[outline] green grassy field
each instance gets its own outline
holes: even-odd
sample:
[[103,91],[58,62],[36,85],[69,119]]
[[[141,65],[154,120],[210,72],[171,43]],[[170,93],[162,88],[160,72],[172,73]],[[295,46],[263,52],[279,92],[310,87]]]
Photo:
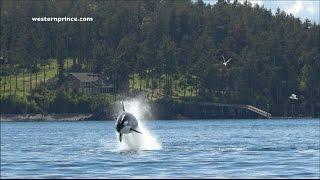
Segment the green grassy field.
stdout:
[[[57,76],[57,64],[56,60],[51,60],[46,66],[46,77],[44,81],[44,67],[39,64],[38,66],[39,70],[37,74],[37,82],[36,79],[36,73],[31,73],[31,88],[30,85],[30,72],[25,71],[24,76],[22,72],[17,75],[17,82],[16,77],[13,73],[11,76],[11,82],[10,80],[10,76],[1,76],[1,86],[0,90],[1,96],[15,95],[21,97],[30,95],[30,88],[34,89],[49,79],[53,78]],[[149,83],[147,83],[147,79],[140,79],[137,73],[135,76],[132,76],[129,81],[130,92],[141,92],[145,94],[150,100],[156,100],[164,97],[164,90],[163,88],[165,84],[164,77],[159,78],[155,78],[154,81],[157,82],[157,88],[154,89],[152,94],[151,78],[149,79]],[[179,83],[177,79],[174,79],[172,83],[173,85],[173,93],[172,98],[177,99],[185,96],[188,97],[192,97],[196,96],[194,89],[192,92],[192,87],[188,86],[185,92],[184,88],[179,87],[178,84]],[[105,95],[101,94],[101,96],[105,96],[110,102],[121,97],[116,97],[109,95],[111,94]],[[66,60],[64,65],[65,69],[72,66],[72,59]],[[11,85],[11,92],[10,89],[10,83]],[[140,88],[140,83],[141,85],[141,91]]]
[[[135,74],[134,79],[131,77],[129,82],[130,84],[130,91],[135,91],[142,92],[150,99],[152,98],[152,100],[155,100],[163,97],[164,95],[164,89],[162,88],[155,88],[153,94],[153,96],[152,93],[151,78],[149,81],[149,86],[147,86],[147,79],[140,79],[138,75],[139,74]],[[192,92],[192,87],[187,85],[186,90],[184,93],[184,88],[180,87],[179,88],[178,82],[179,84],[178,80],[174,79],[172,83],[173,85],[172,94],[173,92],[172,98],[177,99],[184,96],[188,97],[192,96],[190,97],[196,96],[196,94],[194,90]],[[156,78],[153,80],[158,83],[161,82],[158,85],[158,87],[164,87],[165,83],[164,77],[161,77],[160,81],[158,80],[160,79]],[[141,85],[141,91],[140,88],[140,83]]]
[[[33,87],[30,87],[30,72],[25,72],[23,77],[23,73],[19,73],[17,76],[17,81],[15,75],[11,75],[11,82],[10,80],[10,76],[1,76],[1,86],[0,90],[1,96],[7,96],[11,94],[12,95],[22,96],[24,95],[26,96],[30,94],[30,88],[34,89],[37,85],[38,86],[45,81],[56,76],[57,76],[57,64],[56,60],[51,60],[46,66],[46,77],[44,80],[44,67],[39,64],[38,66],[40,70],[39,71],[37,75],[37,82],[36,79],[36,73],[31,73],[31,86]],[[70,68],[72,64],[72,60],[69,59],[65,61],[64,67],[67,68],[67,64],[68,64]],[[11,93],[10,90],[10,83],[11,85]]]

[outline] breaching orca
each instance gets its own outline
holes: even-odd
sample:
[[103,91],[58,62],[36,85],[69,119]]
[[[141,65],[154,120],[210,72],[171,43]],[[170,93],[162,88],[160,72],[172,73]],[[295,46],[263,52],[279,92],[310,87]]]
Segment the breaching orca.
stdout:
[[123,104],[123,112],[117,117],[116,124],[116,129],[119,134],[119,140],[121,143],[123,134],[128,134],[132,132],[143,134],[135,129],[138,127],[138,122],[136,118],[133,114],[126,112]]

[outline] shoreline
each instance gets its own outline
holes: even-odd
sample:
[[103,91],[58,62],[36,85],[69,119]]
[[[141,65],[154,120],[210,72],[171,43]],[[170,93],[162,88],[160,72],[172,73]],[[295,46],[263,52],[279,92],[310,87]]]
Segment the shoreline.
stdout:
[[[48,122],[53,121],[111,121],[114,119],[112,118],[100,119],[94,117],[94,114],[86,113],[79,114],[77,113],[70,113],[56,114],[52,113],[54,114],[1,114],[0,117],[0,121],[3,122],[7,122],[38,121]],[[218,120],[227,119],[242,120],[246,120],[243,118],[216,118],[212,119],[194,118],[185,117],[181,116],[178,116],[174,119],[165,119],[168,120],[182,120],[180,119],[189,120]],[[318,119],[320,118],[306,117],[272,117],[267,120],[280,120],[299,119]],[[150,119],[147,120],[161,120],[163,119],[154,118]],[[259,120],[261,119],[256,119]]]
[[4,121],[81,121],[89,119],[89,118],[93,117],[93,114],[86,114],[70,113],[56,114],[52,113],[54,114],[1,114],[0,120],[1,122]]

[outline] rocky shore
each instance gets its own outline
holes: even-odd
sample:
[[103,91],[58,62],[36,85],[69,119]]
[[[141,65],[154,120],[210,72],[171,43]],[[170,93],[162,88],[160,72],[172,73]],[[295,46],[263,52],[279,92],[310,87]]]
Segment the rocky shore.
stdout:
[[70,113],[65,113],[63,114],[1,114],[0,116],[0,120],[3,121],[79,121],[89,119],[93,116],[92,114],[88,114]]

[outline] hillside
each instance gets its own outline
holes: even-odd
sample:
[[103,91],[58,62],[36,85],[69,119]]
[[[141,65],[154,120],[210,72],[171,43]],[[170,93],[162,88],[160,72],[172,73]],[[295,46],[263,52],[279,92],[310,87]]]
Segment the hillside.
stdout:
[[[34,71],[29,71],[18,66],[18,67],[3,66],[1,70],[2,73],[0,77],[1,79],[1,96],[5,97],[6,96],[14,95],[22,97],[30,95],[31,90],[35,89],[39,86],[43,85],[43,83],[49,81],[53,78],[57,76],[58,70],[57,60],[51,60],[46,64],[38,64],[34,67]],[[68,70],[68,67],[72,66],[72,62],[69,60],[65,60],[64,68]],[[11,77],[9,76],[11,73]]]
[[[47,64],[50,59],[58,59],[58,77],[63,83],[66,72],[64,66],[66,58],[74,62],[71,70],[79,72],[92,72],[111,79],[116,90],[112,93],[105,96],[110,99],[122,93],[121,85],[129,81],[130,91],[139,93],[144,92],[151,100],[159,100],[163,98],[172,98],[176,101],[185,101],[242,104],[249,104],[268,111],[279,117],[294,106],[305,116],[314,116],[316,112],[320,112],[320,26],[287,14],[279,9],[274,15],[269,10],[257,5],[253,6],[249,3],[231,2],[220,0],[215,5],[207,5],[200,1],[193,3],[187,0],[167,1],[93,1],[17,1],[2,0],[1,5],[1,54],[7,66],[18,66],[29,71],[40,61]],[[93,17],[93,22],[32,22],[31,17]],[[297,94],[300,100],[294,101],[288,98],[292,94]],[[223,65],[223,57],[230,60],[227,65]],[[3,73],[8,80],[8,73]],[[44,77],[39,73],[39,79]],[[19,73],[18,80],[22,79]],[[69,95],[73,97],[82,95]]]

